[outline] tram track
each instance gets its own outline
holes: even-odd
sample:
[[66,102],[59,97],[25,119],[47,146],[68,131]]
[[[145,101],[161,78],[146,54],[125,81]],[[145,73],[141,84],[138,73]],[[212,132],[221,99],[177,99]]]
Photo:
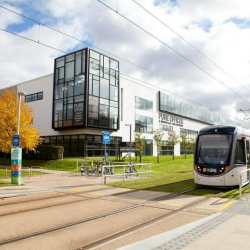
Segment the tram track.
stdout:
[[[83,245],[74,249],[74,250],[91,249],[100,245],[102,245],[122,236],[123,236],[138,230],[151,225],[166,218],[170,217],[176,214],[194,206],[207,200],[211,198],[213,198],[223,193],[224,192],[220,192],[220,193],[206,197],[202,199],[191,203],[178,209],[174,210],[167,214],[163,215],[157,217],[147,221],[139,224],[133,227],[128,228],[118,232],[111,235],[106,236],[102,238],[88,244]],[[195,190],[199,189],[198,187],[197,189],[193,189]],[[179,193],[177,196],[180,195]]]
[[[33,211],[55,207],[71,204],[83,202],[86,202],[90,200],[99,199],[100,197],[90,197],[92,198],[79,194],[84,194],[86,193],[100,191],[104,190],[108,190],[110,188],[100,188],[102,189],[97,189],[93,190],[83,191],[77,194],[73,193],[64,195],[47,197],[42,198],[23,201],[10,203],[5,204],[1,204],[0,207],[8,206],[13,205],[17,205],[25,203],[31,203],[39,201],[43,201],[52,199],[69,197],[74,196],[76,196],[83,199],[81,200],[65,202],[58,204],[44,206],[37,208],[30,209],[17,211],[16,212],[12,212],[0,215],[0,218],[6,216],[8,216],[21,213],[25,213]],[[135,192],[148,190],[148,188],[146,189],[130,190],[120,193],[111,194],[102,196],[101,197],[101,198],[105,198],[113,196],[116,197],[116,196],[130,194]],[[193,179],[187,179],[189,180],[184,180],[172,183],[162,184],[164,185],[155,186],[154,188],[172,185],[188,181]],[[58,192],[56,193],[60,193],[64,194],[64,192]]]
[[[0,246],[8,244],[27,239],[33,237],[38,236],[65,229],[82,224],[100,219],[117,214],[126,212],[131,210],[149,205],[156,202],[180,196],[181,194],[186,194],[199,188],[190,189],[176,194],[165,195],[161,197],[145,202],[138,204],[119,209],[114,211],[110,211],[102,214],[79,220],[71,222],[66,224],[53,227],[34,232],[7,239],[0,241]],[[140,224],[110,236],[107,236],[107,238],[103,238],[96,241],[83,247],[88,248],[101,244],[111,238],[115,238],[138,229],[142,227],[146,226],[179,212],[214,196],[213,195],[204,198],[204,199],[191,203],[186,206],[176,210],[172,211],[166,215],[157,217],[146,222],[140,223]],[[80,247],[76,249],[80,249]]]

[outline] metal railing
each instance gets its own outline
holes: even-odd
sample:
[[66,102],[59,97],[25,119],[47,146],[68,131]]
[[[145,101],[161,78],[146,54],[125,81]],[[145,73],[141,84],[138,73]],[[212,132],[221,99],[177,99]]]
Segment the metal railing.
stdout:
[[[250,169],[245,169],[247,170],[244,170],[240,172],[239,181],[239,196],[241,200],[242,197],[242,187],[243,187],[248,184],[250,184]],[[249,172],[249,176],[248,179],[246,175],[247,182],[246,180],[243,184],[243,177],[244,173],[247,173],[245,172]]]
[[[128,177],[133,176],[133,172],[126,171],[129,169],[131,170],[134,166],[135,169],[137,166],[136,173],[138,176],[138,177],[142,179],[143,174],[149,173],[151,179],[152,169],[152,165],[154,164],[148,163],[138,163],[136,164],[131,164],[113,165],[104,165],[102,168],[102,184],[106,184],[106,178],[109,177],[117,177],[119,176],[123,178],[123,181],[125,181],[125,177]],[[116,173],[116,169],[118,168],[119,169],[119,173]],[[149,170],[145,170],[145,167],[148,167]],[[105,171],[105,169],[109,169],[109,171]]]
[[[43,168],[39,166],[32,166],[30,167],[22,167],[22,171],[28,171],[28,179],[32,177],[32,173],[34,170],[35,169],[40,169],[40,174],[41,178],[43,177]],[[9,178],[8,177],[8,169],[9,171],[11,176],[11,167],[5,167],[5,179]],[[39,170],[37,171],[34,172],[38,172]],[[23,175],[22,177],[24,177]]]

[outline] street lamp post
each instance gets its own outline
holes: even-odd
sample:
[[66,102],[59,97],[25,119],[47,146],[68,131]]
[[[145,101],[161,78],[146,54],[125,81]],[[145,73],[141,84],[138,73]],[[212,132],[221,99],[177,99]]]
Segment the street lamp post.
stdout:
[[20,121],[21,101],[21,97],[26,95],[26,93],[24,92],[18,92],[18,103],[17,122],[17,134],[13,136],[13,147],[11,150],[11,182],[12,184],[21,185],[22,183],[21,179],[22,177],[22,150],[23,149],[19,148],[19,139],[20,125]]
[[21,91],[22,92],[18,92],[18,109],[17,124],[17,135],[19,135],[20,125],[20,118],[21,104],[21,97],[26,95],[26,93]]
[[131,166],[131,153],[132,149],[131,142],[131,132],[132,134],[131,128],[131,124],[125,124],[125,126],[129,126],[130,128],[130,159],[129,163]]

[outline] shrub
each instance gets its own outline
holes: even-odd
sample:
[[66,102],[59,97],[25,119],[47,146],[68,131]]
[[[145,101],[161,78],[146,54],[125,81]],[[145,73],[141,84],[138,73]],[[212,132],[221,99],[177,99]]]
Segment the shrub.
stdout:
[[44,145],[40,145],[36,148],[36,152],[32,151],[28,151],[27,154],[24,149],[23,152],[23,158],[30,159],[48,160],[52,160],[61,159],[64,151],[64,147],[62,146],[56,146]]

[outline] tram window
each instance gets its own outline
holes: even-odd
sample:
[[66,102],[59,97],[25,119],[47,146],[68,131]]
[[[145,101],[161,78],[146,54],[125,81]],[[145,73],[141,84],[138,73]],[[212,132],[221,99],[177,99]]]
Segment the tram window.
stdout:
[[241,140],[237,140],[235,154],[234,160],[234,164],[247,164],[245,163],[244,152],[244,148],[243,141]]

